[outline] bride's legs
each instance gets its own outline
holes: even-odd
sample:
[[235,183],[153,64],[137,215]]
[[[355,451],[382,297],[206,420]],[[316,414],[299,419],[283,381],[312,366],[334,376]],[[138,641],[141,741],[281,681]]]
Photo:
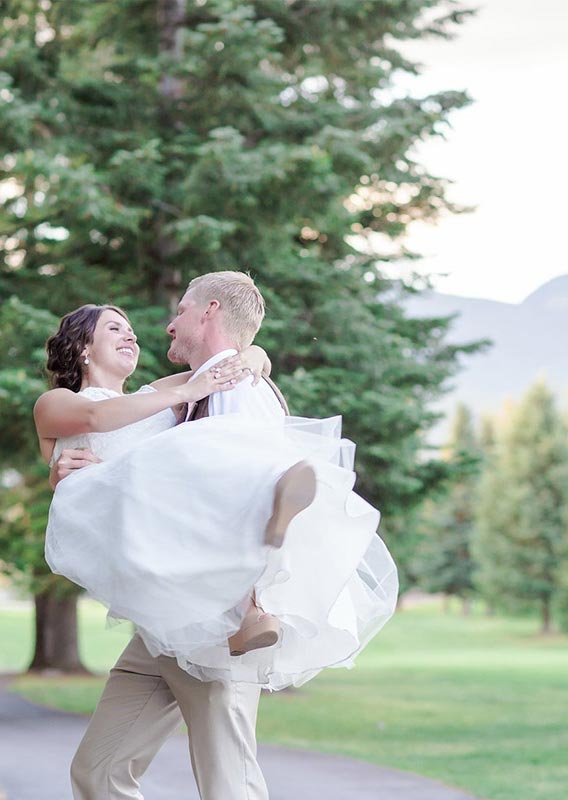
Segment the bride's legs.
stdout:
[[[277,482],[275,487],[272,514],[265,529],[265,544],[278,548],[282,546],[290,522],[313,502],[316,492],[316,476],[313,468],[307,461],[300,461],[284,472]],[[251,650],[274,646],[280,637],[280,624],[277,618],[264,612],[257,606],[254,591],[251,597],[251,604],[238,631],[228,639],[231,656],[240,656]]]
[[313,468],[307,461],[300,461],[284,472],[277,482],[275,488],[272,514],[268,522],[265,532],[265,544],[278,548],[282,546],[290,522],[313,502],[316,492],[316,476]]

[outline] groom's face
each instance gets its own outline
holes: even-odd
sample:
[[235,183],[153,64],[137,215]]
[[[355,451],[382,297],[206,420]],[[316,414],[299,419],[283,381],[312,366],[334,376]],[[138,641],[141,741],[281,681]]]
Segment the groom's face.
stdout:
[[170,322],[167,328],[167,332],[172,339],[167,356],[171,363],[189,365],[191,354],[201,344],[204,333],[204,309],[195,302],[190,291],[187,291],[178,304],[176,317]]

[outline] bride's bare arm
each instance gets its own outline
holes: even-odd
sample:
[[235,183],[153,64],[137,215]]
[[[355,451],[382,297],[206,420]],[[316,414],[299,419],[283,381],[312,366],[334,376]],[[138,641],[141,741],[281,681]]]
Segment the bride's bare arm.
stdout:
[[192,370],[189,370],[163,377],[152,382],[150,385],[158,391],[162,391],[176,386],[180,386],[185,383],[191,378],[193,372]]
[[[254,376],[253,386],[260,381],[262,374],[269,376],[271,372],[272,366],[271,362],[265,350],[258,346],[252,345],[247,348],[236,355],[230,356],[224,359],[215,366],[222,368],[226,367],[250,371]],[[173,387],[180,386],[191,378],[193,372],[190,370],[179,373],[158,379],[150,384],[151,386],[159,391]]]
[[34,407],[34,417],[39,439],[51,439],[93,432],[103,432],[117,429],[150,416],[163,410],[184,403],[192,403],[214,392],[231,390],[245,376],[241,368],[229,367],[223,368],[216,366],[188,382],[159,391],[120,396],[99,401],[94,401],[67,389],[59,388],[51,390],[41,395]]

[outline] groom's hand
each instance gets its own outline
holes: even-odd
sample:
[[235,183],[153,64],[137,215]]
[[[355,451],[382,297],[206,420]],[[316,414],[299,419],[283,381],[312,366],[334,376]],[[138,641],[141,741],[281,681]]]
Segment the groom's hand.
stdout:
[[95,463],[101,463],[102,460],[95,455],[90,450],[86,449],[69,449],[63,450],[60,456],[50,470],[50,485],[53,490],[61,480],[76,470]]

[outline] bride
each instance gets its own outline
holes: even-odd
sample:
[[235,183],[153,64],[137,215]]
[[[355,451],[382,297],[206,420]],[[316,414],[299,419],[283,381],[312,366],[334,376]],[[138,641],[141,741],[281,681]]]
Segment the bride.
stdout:
[[[265,352],[253,346],[194,377],[188,372],[164,378],[129,395],[124,393],[124,382],[136,369],[140,348],[125,312],[113,306],[84,306],[63,318],[58,331],[48,342],[48,364],[54,388],[38,398],[34,412],[42,456],[52,465],[65,450],[87,448],[99,463],[73,472],[55,488],[46,538],[46,558],[52,570],[71,579],[108,607],[110,617],[131,620],[151,653],[174,656],[182,668],[201,680],[242,680],[273,689],[304,683],[326,666],[351,666],[357,653],[392,614],[396,597],[396,569],[376,531],[380,514],[351,491],[355,474],[344,464],[345,440],[338,439],[336,422],[287,418],[281,425],[230,414],[175,426],[182,409],[213,393],[232,391],[241,380],[259,380],[263,365],[269,368]],[[243,630],[252,613],[253,621],[277,638],[243,646]],[[317,477],[315,500],[309,485]],[[280,536],[291,525],[281,548]]]

